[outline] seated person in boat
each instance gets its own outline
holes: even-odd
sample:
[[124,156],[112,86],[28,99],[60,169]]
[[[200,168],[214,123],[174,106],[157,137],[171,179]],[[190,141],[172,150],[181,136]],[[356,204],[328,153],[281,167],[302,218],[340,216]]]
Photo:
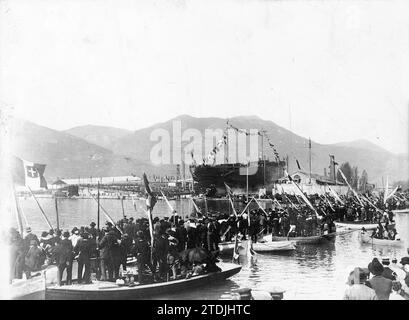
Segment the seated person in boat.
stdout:
[[391,228],[393,229],[389,231],[388,234],[388,239],[391,240],[395,240],[396,238],[397,232],[395,228]]

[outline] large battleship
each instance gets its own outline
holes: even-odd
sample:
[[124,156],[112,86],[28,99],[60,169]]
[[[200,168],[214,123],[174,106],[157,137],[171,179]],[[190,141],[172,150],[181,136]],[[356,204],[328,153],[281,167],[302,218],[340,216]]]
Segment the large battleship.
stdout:
[[[284,176],[284,171],[287,165],[286,161],[280,159],[278,154],[273,145],[263,131],[256,133],[261,140],[261,156],[255,161],[247,163],[230,163],[226,162],[221,164],[212,163],[194,164],[189,167],[194,183],[194,190],[196,194],[203,194],[210,197],[222,196],[226,194],[226,184],[231,188],[234,193],[241,194],[258,194],[261,189],[271,190],[271,188],[275,182]],[[272,161],[266,158],[263,154],[264,141],[265,137],[273,149],[276,157],[276,161]],[[226,159],[228,159],[229,150],[228,145],[228,136],[224,136],[217,146],[214,150],[222,148],[223,142],[227,150],[227,155]],[[244,130],[233,127],[227,123],[228,128],[232,128],[240,132]]]
[[194,181],[194,189],[196,194],[205,194],[208,196],[220,196],[226,194],[225,183],[231,188],[234,193],[246,194],[247,190],[247,184],[250,195],[257,193],[263,188],[272,189],[268,187],[273,185],[276,181],[284,176],[284,170],[286,167],[286,161],[280,161],[261,160],[247,164],[237,163],[230,164],[230,163],[214,165],[193,165],[189,167]]

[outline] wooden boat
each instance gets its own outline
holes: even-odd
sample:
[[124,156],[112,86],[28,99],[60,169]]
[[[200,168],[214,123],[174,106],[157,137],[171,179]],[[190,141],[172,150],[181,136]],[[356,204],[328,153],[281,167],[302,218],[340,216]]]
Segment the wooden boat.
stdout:
[[176,291],[181,291],[218,282],[226,279],[240,272],[241,266],[230,263],[219,263],[218,266],[223,270],[219,272],[214,272],[185,279],[171,281],[144,285],[138,285],[133,287],[125,286],[119,286],[111,282],[99,281],[95,281],[91,284],[76,284],[65,286],[50,286],[46,288],[45,298],[48,300],[119,300],[148,299],[157,295],[170,294]]
[[[378,224],[376,223],[370,223],[363,221],[349,221],[347,222],[334,222],[337,228],[342,228],[352,230],[360,230],[363,228],[365,228],[367,230],[373,230],[377,228]],[[394,227],[394,224],[389,224],[389,227]],[[383,226],[386,224],[382,223]]]
[[291,241],[280,241],[270,242],[264,241],[266,242],[260,242],[252,243],[252,249],[256,252],[268,253],[287,252],[292,251],[296,249],[296,245],[295,242]]
[[279,236],[275,236],[269,235],[262,238],[268,242],[285,241],[289,241],[294,242],[298,245],[299,244],[319,244],[329,240],[331,240],[337,235],[337,231],[329,234],[305,237],[288,237],[290,238]]
[[391,246],[400,247],[404,245],[404,242],[399,239],[393,240],[384,239],[372,238],[370,233],[366,232],[360,232],[359,235],[360,242],[365,244],[380,245]]
[[[296,249],[295,242],[286,240],[282,241],[269,242],[261,240],[260,242],[252,243],[252,249],[257,252],[264,252],[275,253],[292,251]],[[235,244],[234,240],[229,242],[225,242],[219,243],[219,254],[233,254]],[[242,248],[240,241],[239,243],[239,248]]]
[[36,272],[32,272],[32,278],[28,279],[17,279],[13,280],[13,283],[9,285],[8,292],[8,298],[15,300],[45,300],[45,289],[47,285],[51,284],[56,283],[57,277],[57,266],[49,266],[42,270]]
[[397,213],[409,213],[409,208],[407,209],[392,210],[394,211],[392,212],[396,214]]

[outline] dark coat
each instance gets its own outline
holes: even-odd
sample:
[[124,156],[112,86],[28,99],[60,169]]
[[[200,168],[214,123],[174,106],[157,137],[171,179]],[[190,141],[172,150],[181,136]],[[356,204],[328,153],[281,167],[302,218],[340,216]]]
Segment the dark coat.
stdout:
[[160,259],[166,259],[169,249],[169,243],[168,239],[165,238],[161,236],[162,237],[157,237],[154,242],[154,252],[157,258],[158,257]]
[[120,257],[120,249],[117,236],[116,236],[115,232],[110,231],[109,233],[108,233],[104,236],[99,244],[99,248],[103,249],[101,252],[101,258],[104,259],[115,261],[119,259]]
[[68,239],[63,239],[53,250],[53,259],[56,261],[57,265],[60,264],[65,264],[70,262],[73,258],[73,249],[72,242]]
[[89,239],[82,239],[84,240],[78,242],[74,249],[74,252],[79,255],[78,258],[78,260],[82,260],[82,261],[86,260],[90,260],[90,259],[93,254],[93,249],[94,247]]

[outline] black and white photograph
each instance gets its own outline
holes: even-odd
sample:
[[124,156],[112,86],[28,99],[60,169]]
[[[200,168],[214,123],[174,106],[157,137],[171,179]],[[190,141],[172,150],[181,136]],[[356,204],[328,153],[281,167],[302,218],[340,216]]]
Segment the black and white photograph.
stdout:
[[[284,300],[409,300],[409,0],[0,0],[0,291],[2,300],[149,300],[159,304],[151,315],[191,318],[200,315],[205,318],[239,316],[255,319],[255,300],[266,300],[273,309]],[[200,308],[188,305],[200,301]]]

